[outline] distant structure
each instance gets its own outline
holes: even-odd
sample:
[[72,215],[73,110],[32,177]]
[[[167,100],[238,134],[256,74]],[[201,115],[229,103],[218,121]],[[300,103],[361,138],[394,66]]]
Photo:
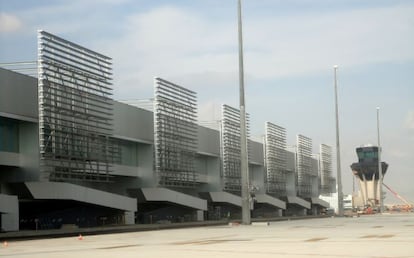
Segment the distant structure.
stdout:
[[[379,193],[380,189],[379,180],[378,157],[378,146],[368,146],[356,148],[356,152],[358,157],[358,162],[351,165],[352,172],[359,180],[360,190],[359,195],[354,200],[354,206],[359,207],[367,207],[365,206],[378,207],[379,205]],[[382,166],[382,175],[384,176],[387,170],[388,166],[387,162],[381,162]]]
[[[112,81],[113,75],[111,58],[40,29],[38,33],[38,59],[30,70],[38,72],[36,77],[16,72],[23,63],[5,64],[15,70],[0,69],[0,231],[39,230],[59,229],[68,225],[84,228],[113,225],[240,219],[242,215],[241,147],[240,111],[223,103],[220,118],[205,126],[198,123],[197,93],[167,80],[155,77],[153,98],[145,100],[134,99],[123,103],[112,99]],[[299,135],[293,150],[288,150],[285,128],[267,121],[265,135],[255,140],[250,138],[248,131],[249,200],[252,218],[270,218],[280,216],[319,215],[330,205],[317,196],[321,194],[329,195],[335,192],[332,174],[332,155],[330,146],[321,144],[320,153],[312,153],[312,139]]]

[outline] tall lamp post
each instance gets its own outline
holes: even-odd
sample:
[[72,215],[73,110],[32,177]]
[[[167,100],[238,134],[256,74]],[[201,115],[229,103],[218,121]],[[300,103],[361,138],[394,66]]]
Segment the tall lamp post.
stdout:
[[378,185],[379,191],[379,203],[380,213],[383,213],[384,209],[383,200],[383,194],[382,187],[383,181],[382,166],[381,157],[381,153],[380,134],[380,130],[379,113],[380,109],[381,108],[377,107],[377,131],[378,149],[378,162],[379,180],[379,187]]
[[338,65],[334,65],[334,79],[335,101],[335,107],[336,129],[336,147],[337,169],[337,181],[338,203],[338,216],[342,216],[344,215],[343,206],[343,202],[342,181],[341,170],[340,153],[340,149],[339,132],[339,128],[338,107],[338,103],[337,82],[337,75]]
[[239,57],[239,70],[240,110],[240,117],[241,159],[241,187],[242,209],[242,224],[247,225],[251,223],[250,208],[250,202],[249,179],[248,161],[247,152],[247,145],[246,114],[245,105],[244,82],[243,53],[242,28],[242,19],[241,4],[241,0],[238,0],[238,35]]

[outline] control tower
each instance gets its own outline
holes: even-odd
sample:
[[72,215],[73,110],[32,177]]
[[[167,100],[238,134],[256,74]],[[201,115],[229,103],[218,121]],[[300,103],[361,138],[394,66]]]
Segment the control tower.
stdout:
[[[356,148],[356,152],[358,157],[358,162],[351,165],[352,173],[359,179],[360,191],[360,202],[363,202],[356,205],[365,207],[368,205],[372,207],[378,207],[379,203],[379,197],[380,189],[379,180],[378,157],[378,146],[369,146],[367,147],[362,147]],[[387,162],[381,162],[382,170],[382,175],[384,176],[387,170],[388,166]]]

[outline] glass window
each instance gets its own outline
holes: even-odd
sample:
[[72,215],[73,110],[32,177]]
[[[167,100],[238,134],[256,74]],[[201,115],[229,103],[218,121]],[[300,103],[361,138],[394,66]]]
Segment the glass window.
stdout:
[[19,123],[17,120],[1,117],[0,118],[0,151],[11,152],[19,152]]
[[365,152],[365,158],[374,159],[372,158],[377,158],[377,152],[371,151],[367,152]]

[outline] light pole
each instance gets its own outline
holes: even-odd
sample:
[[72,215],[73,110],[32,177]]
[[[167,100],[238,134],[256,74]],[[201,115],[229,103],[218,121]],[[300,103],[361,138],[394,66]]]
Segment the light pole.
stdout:
[[248,163],[247,149],[246,116],[245,105],[244,82],[243,53],[242,26],[241,0],[238,0],[238,35],[239,57],[239,70],[240,110],[240,119],[241,159],[241,187],[242,209],[242,224],[248,225],[251,223],[250,208],[249,176]]
[[380,134],[379,115],[380,108],[378,106],[377,109],[377,130],[378,148],[378,162],[379,180],[379,199],[380,213],[383,213],[384,209],[383,202],[383,194],[382,190],[383,178],[382,170],[381,153]]
[[338,203],[338,216],[342,216],[344,215],[343,206],[343,200],[342,183],[341,172],[340,153],[340,149],[339,132],[339,128],[338,107],[338,103],[337,82],[337,74],[338,66],[334,64],[334,83],[335,97],[335,101],[336,133],[336,142],[337,170],[337,181]]

